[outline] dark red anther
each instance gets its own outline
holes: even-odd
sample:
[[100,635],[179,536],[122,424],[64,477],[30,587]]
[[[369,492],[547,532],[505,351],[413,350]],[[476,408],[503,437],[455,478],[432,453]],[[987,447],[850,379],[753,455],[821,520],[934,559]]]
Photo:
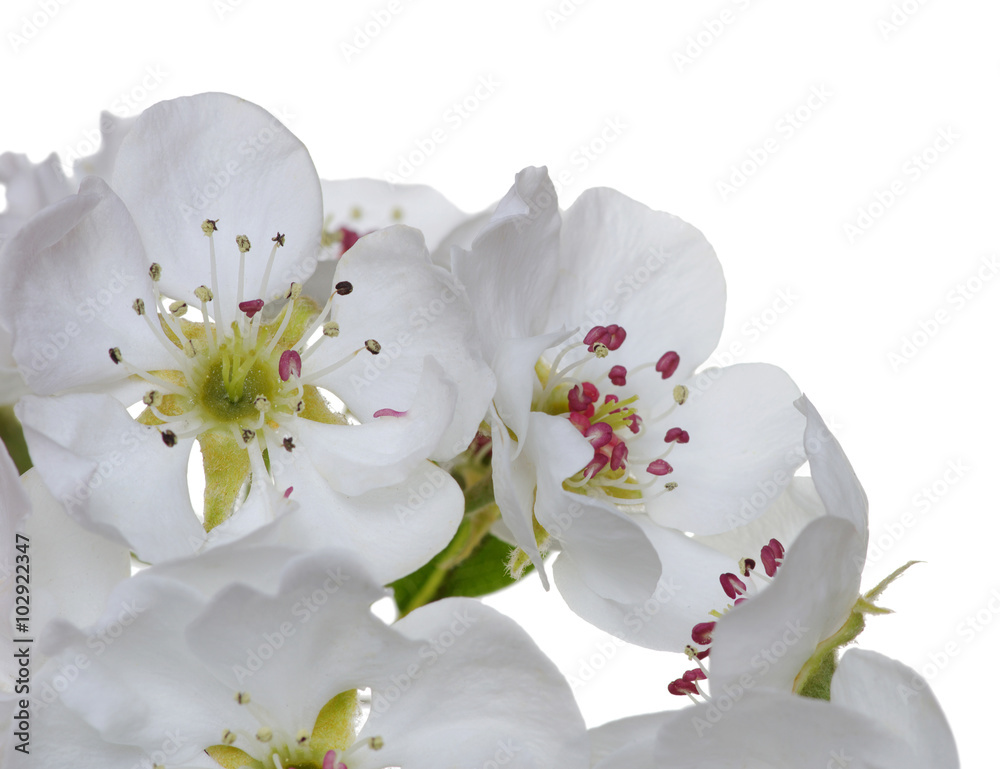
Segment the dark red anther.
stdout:
[[662,379],[667,379],[675,373],[679,365],[680,358],[677,352],[673,351],[668,351],[656,362],[655,370],[661,373]]
[[693,682],[700,680],[707,680],[707,676],[701,668],[695,668],[685,672],[682,677],[684,681]]
[[599,422],[590,425],[584,430],[583,434],[591,443],[595,450],[602,448],[612,440],[613,434],[613,430],[609,424],[603,422]]
[[254,300],[248,300],[239,303],[238,308],[243,312],[251,319],[264,308],[264,301],[261,299],[256,299]]
[[608,336],[607,340],[602,340],[609,350],[617,350],[622,344],[626,337],[626,330],[617,324],[612,324],[605,328]]
[[595,453],[594,457],[586,466],[583,470],[585,477],[593,477],[604,469],[610,461],[606,455],[599,453]]
[[769,544],[762,547],[760,555],[767,576],[772,578],[783,561],[784,549],[780,543],[775,539],[771,539]]
[[613,471],[621,470],[625,468],[628,454],[628,448],[623,440],[613,447],[610,463],[610,466]]
[[642,419],[636,413],[625,418],[625,422],[627,420],[630,431],[634,434],[638,434],[640,432]]
[[612,383],[617,386],[624,386],[626,383],[626,379],[627,371],[625,367],[620,365],[614,365],[609,372],[609,378]]
[[698,690],[696,684],[692,681],[687,681],[683,677],[669,683],[667,689],[669,693],[682,696],[690,694],[693,695],[698,694]]
[[350,294],[353,290],[353,286],[351,282],[347,281],[339,281],[335,286],[335,292],[339,295],[345,295]]
[[785,550],[781,543],[776,539],[772,538],[769,542],[768,545],[774,552],[776,558],[781,559],[784,557]]
[[743,568],[742,572],[744,577],[750,577],[750,572],[754,570],[756,563],[752,558],[744,558],[741,562]]
[[689,442],[689,434],[684,430],[678,427],[673,427],[668,430],[665,436],[664,441],[668,443],[672,442],[676,442],[680,444],[685,444]]
[[295,350],[285,350],[281,355],[279,362],[279,375],[282,381],[288,381],[291,375],[298,377],[301,373],[301,357]]
[[714,622],[704,622],[696,624],[692,630],[692,640],[701,645],[707,645],[711,644],[712,638],[716,623]]
[[595,326],[588,332],[584,338],[583,343],[589,346],[587,347],[592,353],[594,344],[599,342],[603,343],[604,338],[608,335],[607,329],[602,326]]
[[731,599],[737,598],[737,595],[743,595],[747,588],[745,583],[734,574],[730,573],[720,574],[720,582],[727,596]]
[[649,464],[646,469],[651,475],[662,476],[673,472],[673,468],[669,463],[662,459],[657,459]]

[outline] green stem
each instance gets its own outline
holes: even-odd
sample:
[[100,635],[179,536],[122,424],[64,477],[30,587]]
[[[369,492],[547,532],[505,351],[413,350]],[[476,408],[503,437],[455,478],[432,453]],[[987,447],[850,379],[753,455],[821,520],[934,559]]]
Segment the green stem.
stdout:
[[440,559],[427,579],[407,604],[400,617],[405,616],[417,608],[433,601],[438,590],[450,571],[467,558],[480,544],[489,532],[493,523],[499,516],[499,511],[494,501],[492,477],[488,476],[466,491],[465,515],[454,538],[441,555]]
[[32,464],[20,422],[14,414],[13,406],[2,406],[0,410],[0,439],[4,443],[16,466],[20,475],[31,468]]

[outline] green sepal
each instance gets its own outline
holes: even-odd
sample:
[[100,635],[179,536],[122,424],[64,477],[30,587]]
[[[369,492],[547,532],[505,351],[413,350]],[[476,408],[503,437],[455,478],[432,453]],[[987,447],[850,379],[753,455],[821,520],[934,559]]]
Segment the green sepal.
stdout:
[[837,655],[836,650],[831,650],[821,657],[817,662],[808,678],[804,680],[798,692],[800,696],[830,701],[831,691],[832,678],[837,666]]
[[874,588],[865,593],[863,597],[867,602],[872,602],[882,594],[888,586],[912,566],[922,562],[918,561],[910,561],[905,564],[894,571],[884,579]]
[[854,611],[860,612],[865,614],[880,615],[893,613],[893,610],[886,608],[877,606],[862,597],[859,597],[854,607]]
[[16,467],[19,474],[23,474],[32,467],[32,463],[24,436],[22,427],[15,415],[12,406],[1,406],[0,411],[0,440],[6,447]]

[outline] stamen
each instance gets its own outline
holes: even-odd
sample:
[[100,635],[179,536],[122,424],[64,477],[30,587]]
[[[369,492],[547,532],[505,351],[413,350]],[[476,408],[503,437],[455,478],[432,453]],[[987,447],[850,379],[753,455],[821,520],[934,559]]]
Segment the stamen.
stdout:
[[[244,287],[245,265],[245,256],[251,247],[249,239],[246,235],[238,235],[236,238],[236,243],[240,252],[239,261],[237,291],[237,296],[236,301],[238,306],[242,303]],[[217,317],[216,322],[220,322]]]
[[188,303],[181,301],[174,301],[169,306],[168,310],[169,314],[175,317],[181,317],[185,315],[188,308]]
[[249,704],[251,700],[250,695],[245,692],[238,692],[233,696],[236,702],[241,705]]
[[651,475],[662,476],[673,472],[673,469],[671,465],[662,459],[657,459],[649,464],[646,469]]
[[261,727],[256,733],[255,737],[259,741],[265,743],[269,742],[272,738],[273,734],[272,730],[266,727]]
[[160,264],[154,262],[150,265],[149,272],[150,277],[154,283],[160,281],[162,272]]
[[282,444],[286,451],[291,452],[294,450],[295,446],[293,439],[289,436],[287,436],[283,439]]
[[365,347],[371,354],[375,355],[379,354],[381,350],[381,346],[376,340],[372,339],[365,340]]
[[348,281],[340,281],[335,286],[335,292],[339,295],[346,295],[350,294],[353,290],[353,285]]
[[626,386],[626,379],[627,371],[625,367],[620,365],[614,365],[611,369],[608,376],[612,383],[617,386]]
[[285,350],[281,355],[279,362],[279,374],[282,381],[287,381],[292,375],[297,378],[301,375],[302,363],[300,355],[294,350]]
[[206,219],[202,224],[202,229],[205,235],[209,238],[210,248],[211,278],[211,297],[213,314],[216,324],[220,323],[223,316],[221,312],[218,286],[217,267],[214,243],[214,232],[217,231],[217,220]]
[[177,442],[177,437],[175,433],[171,430],[166,430],[161,432],[161,437],[163,441],[166,446],[171,447],[175,446]]
[[262,279],[258,292],[259,296],[263,297],[267,295],[267,285],[272,269],[277,249],[284,246],[286,236],[278,232],[272,241],[275,245],[271,249]]
[[247,317],[251,319],[264,308],[264,302],[261,298],[255,300],[241,301],[238,305],[240,311],[244,313]]
[[236,741],[237,737],[235,733],[228,729],[225,729],[222,734],[221,739],[221,743],[225,745],[229,746],[233,745]]
[[665,436],[664,441],[668,443],[674,442],[682,444],[688,443],[690,438],[688,433],[680,428],[675,427],[668,430]]
[[734,599],[745,594],[747,589],[746,584],[735,575],[731,573],[720,574],[720,582],[726,594],[730,599]]
[[213,301],[214,297],[212,290],[203,285],[198,287],[194,290],[194,294],[199,300],[201,307],[202,320],[205,331],[205,336],[209,346],[210,355],[214,357],[217,353],[218,348],[216,334],[217,334],[216,325],[209,322],[209,314],[207,310],[207,303]]
[[674,386],[673,395],[675,402],[679,405],[683,405],[686,401],[690,392],[687,387],[682,385]]

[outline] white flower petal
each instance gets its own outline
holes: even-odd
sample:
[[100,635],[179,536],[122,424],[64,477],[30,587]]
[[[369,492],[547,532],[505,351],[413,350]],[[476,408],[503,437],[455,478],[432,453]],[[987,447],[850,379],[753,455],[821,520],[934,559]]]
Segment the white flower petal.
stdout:
[[107,388],[129,376],[125,368],[112,362],[108,349],[118,346],[127,361],[146,370],[177,367],[172,357],[132,309],[133,300],[139,296],[150,310],[155,306],[148,280],[148,263],[139,237],[125,207],[104,182],[93,176],[85,181],[78,195],[66,198],[42,212],[20,231],[3,251],[4,282],[0,294],[0,315],[14,337],[13,353],[29,386],[37,393],[49,394],[75,387]]
[[942,710],[924,678],[902,663],[872,651],[852,648],[845,653],[832,680],[831,702],[857,712],[908,743],[915,754],[913,762],[906,765],[908,769],[959,769],[959,760],[955,740]]
[[575,563],[560,556],[553,567],[553,575],[560,592],[569,607],[581,617],[597,627],[629,642],[648,648],[679,652],[691,642],[691,630],[696,623],[711,621],[711,612],[724,605],[725,596],[718,582],[718,576],[735,568],[735,564],[728,558],[679,532],[658,526],[644,516],[636,515],[632,518],[640,525],[655,548],[663,567],[663,574],[650,598],[630,603],[613,601],[602,597],[588,587]]
[[804,442],[809,461],[811,474],[818,493],[829,515],[838,516],[851,522],[868,547],[868,502],[867,497],[843,449],[827,427],[815,407],[807,397],[803,396],[796,403],[797,408],[808,418]]
[[[661,452],[666,429],[676,425],[690,433],[689,443],[675,446],[667,460],[675,469],[669,480],[677,480],[678,487],[648,502],[649,515],[659,524],[698,534],[716,534],[746,523],[763,513],[782,492],[804,460],[802,445],[804,419],[791,405],[800,392],[784,371],[768,364],[743,364],[720,369],[710,369],[689,382],[690,399],[666,420],[654,426],[646,422],[648,441],[658,440]],[[703,389],[699,386],[704,376],[706,383]]]
[[452,255],[452,271],[459,283],[465,287],[472,305],[484,358],[492,361],[502,340],[536,336],[564,326],[564,321],[551,326],[547,323],[558,273],[558,245],[560,218],[555,191],[545,168],[529,168],[518,173],[514,185],[497,207],[489,223],[476,237],[469,251],[455,248]]
[[654,743],[659,729],[663,726],[664,714],[654,713],[625,718],[589,730],[591,750],[591,763],[594,769],[615,769],[626,766],[630,769],[654,769]]
[[6,206],[0,215],[0,247],[35,214],[55,202],[73,193],[74,189],[62,170],[61,162],[57,154],[53,153],[40,163],[34,164],[23,154],[6,152],[0,155],[0,183],[4,188]]
[[101,111],[99,125],[101,137],[101,143],[100,148],[95,154],[81,158],[74,163],[74,175],[79,179],[89,175],[95,175],[107,180],[111,179],[118,152],[122,142],[136,120],[136,117],[119,117],[107,111]]
[[726,295],[721,266],[713,250],[700,231],[675,216],[652,209],[612,189],[588,189],[564,213],[561,234],[560,281],[568,307],[564,324],[604,325],[614,322],[626,328],[630,343],[622,348],[620,362],[628,368],[655,360],[670,349],[681,355],[677,379],[687,378],[713,351],[721,335]]
[[425,402],[448,397],[430,381],[420,381],[427,355],[434,357],[457,392],[457,403],[445,406],[453,416],[440,420],[443,429],[429,458],[446,461],[468,448],[485,414],[496,383],[491,372],[475,350],[471,313],[467,298],[445,271],[431,264],[421,233],[412,228],[397,225],[361,238],[339,262],[335,280],[351,282],[353,293],[337,299],[336,317],[341,329],[339,338],[324,340],[309,360],[310,367],[321,368],[363,346],[368,338],[378,340],[382,351],[374,357],[365,352],[318,383],[335,393],[362,422],[384,407],[403,411],[414,398]]
[[784,561],[768,588],[732,610],[719,620],[715,629],[711,653],[711,687],[713,694],[749,677],[755,685],[791,691],[797,675],[820,643],[835,633],[847,619],[858,598],[865,552],[861,538],[849,523],[835,516],[824,516],[812,522],[800,534],[793,548],[787,550]]
[[358,496],[346,497],[332,490],[314,465],[311,457],[305,454],[303,459],[285,466],[276,479],[280,487],[293,487],[290,499],[300,504],[294,516],[286,514],[279,520],[280,542],[302,548],[344,547],[358,554],[378,581],[386,584],[409,574],[427,562],[447,545],[457,530],[463,516],[464,498],[456,482],[445,472],[429,462],[422,463],[403,481],[391,486],[374,489]]
[[[384,415],[371,421],[374,411],[361,415],[366,421],[362,424],[327,424],[299,418],[289,427],[295,437],[295,444],[309,454],[309,459],[326,479],[331,489],[350,495],[358,495],[378,487],[396,484],[404,480],[433,453],[440,439],[441,431],[454,411],[456,400],[455,385],[445,377],[445,373],[435,359],[428,357],[416,388],[418,396],[413,402],[388,401],[384,407],[406,412],[400,416]],[[399,394],[408,399],[413,395]]]
[[267,300],[294,281],[303,282],[315,266],[322,226],[322,204],[319,180],[307,149],[278,119],[256,105],[231,95],[212,93],[160,102],[141,114],[120,145],[112,183],[133,216],[150,260],[162,264],[163,274],[161,288],[167,296],[194,302],[193,290],[200,284],[210,285],[209,244],[200,226],[205,219],[219,220],[215,237],[219,280],[217,298],[224,324],[236,314],[239,253],[234,238],[246,234],[252,246],[246,260],[245,298],[256,298],[276,232],[286,235],[286,245],[279,250],[263,299]]
[[157,429],[137,424],[116,400],[106,395],[77,394],[46,398],[25,396],[15,410],[22,422],[30,452],[47,487],[75,520],[94,532],[131,547],[140,559],[151,562],[192,554],[200,548],[206,536],[188,497],[187,465],[194,438],[180,439],[174,447],[165,446]]
[[588,746],[584,723],[565,679],[522,629],[508,618],[472,599],[450,598],[419,608],[396,623],[393,628],[421,645],[410,667],[401,667],[380,686],[373,684],[373,711],[359,738],[380,735],[385,745],[379,752],[358,755],[358,769],[373,769],[397,765],[415,769],[438,769],[443,766],[485,766],[498,765],[576,768],[588,767]]

